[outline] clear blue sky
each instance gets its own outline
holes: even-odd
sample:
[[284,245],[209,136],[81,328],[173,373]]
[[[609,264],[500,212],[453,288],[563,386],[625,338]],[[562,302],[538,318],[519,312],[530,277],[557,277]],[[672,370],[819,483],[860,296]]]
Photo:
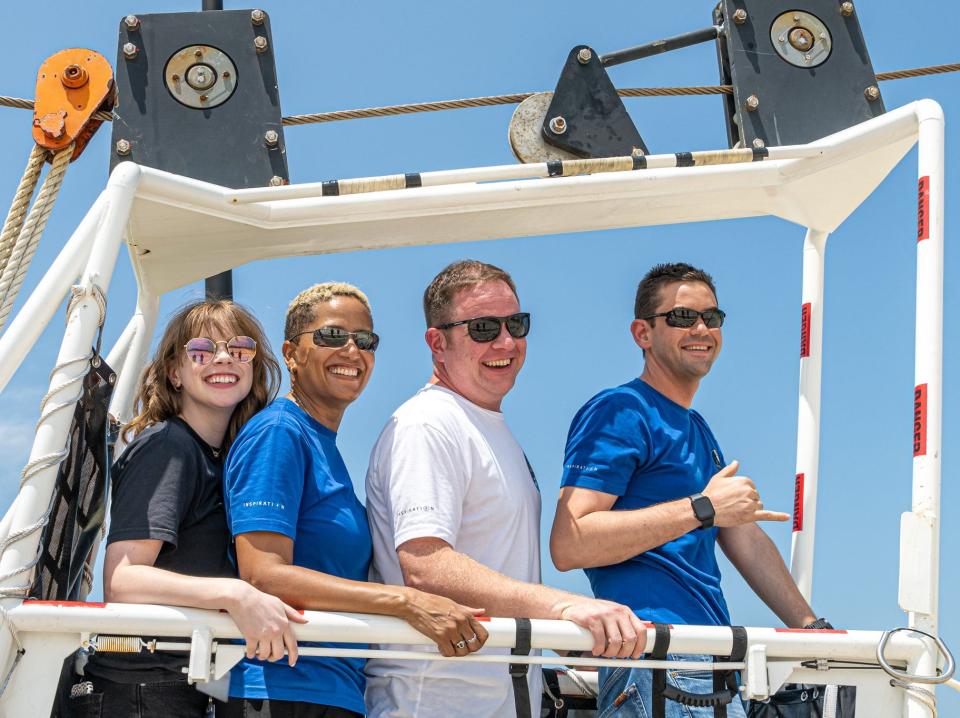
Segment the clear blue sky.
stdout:
[[[791,511],[795,462],[802,229],[774,218],[391,250],[259,263],[235,272],[236,298],[254,308],[278,345],[286,304],[298,290],[319,280],[346,280],[362,286],[372,300],[382,347],[368,391],[348,412],[338,441],[361,494],[369,449],[389,413],[423,383],[430,374],[419,303],[425,283],[448,262],[466,256],[493,262],[514,273],[524,308],[534,315],[527,362],[504,410],[536,469],[543,492],[543,537],[550,531],[567,425],[575,410],[596,391],[639,375],[642,361],[627,332],[636,282],[652,263],[681,259],[703,266],[716,277],[721,305],[728,313],[723,354],[695,400],[730,458],[739,458],[769,507]],[[842,627],[884,629],[906,624],[897,602],[899,514],[910,508],[917,157],[913,151],[828,242],[820,500],[814,601],[817,612]],[[608,52],[708,25],[713,2],[636,3],[494,2],[479,3],[274,3],[263,6],[271,13],[283,114],[553,89],[569,48],[581,42]],[[506,137],[513,106],[286,128],[290,173],[294,182],[512,163]],[[41,20],[33,3],[9,3],[4,9],[7,50],[0,94],[32,97],[35,72],[44,58],[63,47],[89,46],[115,62],[117,24],[124,14],[198,9],[201,1],[68,3],[48,1]],[[960,583],[949,561],[960,542],[957,421],[958,292],[954,277],[958,165],[948,161],[943,462],[941,622],[943,636],[960,652]],[[876,71],[958,61],[953,4],[937,0],[912,7],[887,0],[861,1],[857,5]],[[4,504],[14,495],[63,325],[61,311],[2,396],[0,463]],[[627,106],[652,153],[726,147],[719,97],[627,100]],[[70,172],[26,283],[32,288],[108,178],[109,128],[103,128]],[[714,47],[706,45],[611,69],[618,86],[715,84],[717,73]],[[960,74],[881,83],[888,109],[926,96],[940,101],[946,113],[948,157],[955,156],[956,118],[960,117]],[[11,198],[30,148],[30,112],[0,108],[0,198]],[[109,347],[128,320],[135,299],[132,275],[124,253],[114,276],[104,342]],[[736,623],[775,626],[777,621],[725,563],[725,588]],[[576,590],[589,590],[582,573],[559,574],[544,555],[544,581]],[[162,316],[203,291],[195,284],[165,299]],[[768,526],[779,548],[789,555],[790,526]],[[941,690],[944,715],[960,710],[956,694]]]

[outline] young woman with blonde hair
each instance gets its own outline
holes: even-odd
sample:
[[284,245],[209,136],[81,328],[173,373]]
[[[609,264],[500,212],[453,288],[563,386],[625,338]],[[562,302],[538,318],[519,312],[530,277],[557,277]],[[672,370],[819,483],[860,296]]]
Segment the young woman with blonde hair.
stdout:
[[[277,661],[288,651],[290,666],[297,662],[297,644],[289,623],[304,620],[296,611],[276,597],[261,592],[237,577],[228,553],[230,539],[223,505],[222,460],[243,423],[276,397],[281,373],[258,322],[247,310],[229,301],[204,301],[185,306],[171,320],[140,382],[135,404],[136,416],[123,430],[130,444],[113,466],[111,516],[104,568],[104,597],[109,602],[152,603],[227,610],[247,640],[247,655]],[[187,655],[159,652],[139,654],[94,654],[85,667],[83,682],[74,687],[70,715],[150,718],[205,715],[210,699],[188,684],[180,668],[186,665]]]

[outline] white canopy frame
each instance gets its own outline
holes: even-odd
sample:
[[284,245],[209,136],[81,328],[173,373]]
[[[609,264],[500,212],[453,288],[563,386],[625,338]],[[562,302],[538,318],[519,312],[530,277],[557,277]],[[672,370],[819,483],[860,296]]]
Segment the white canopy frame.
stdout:
[[[915,143],[919,145],[919,213],[916,321],[916,393],[912,507],[901,521],[900,605],[908,614],[908,625],[936,636],[938,598],[942,342],[944,122],[940,106],[924,99],[803,147],[774,148],[763,162],[687,167],[663,167],[580,176],[526,179],[543,173],[513,166],[436,173],[420,188],[325,197],[319,184],[248,191],[232,190],[128,163],[118,165],[101,195],[0,340],[0,392],[19,366],[70,289],[73,295],[66,330],[31,453],[29,477],[0,525],[0,607],[5,617],[20,604],[30,578],[68,429],[78,381],[102,319],[101,293],[105,295],[123,239],[130,250],[139,288],[136,312],[107,359],[119,374],[110,412],[123,419],[129,416],[135,382],[145,360],[157,316],[160,295],[201,278],[259,259],[392,247],[768,215],[778,216],[809,228],[804,248],[804,355],[801,359],[797,462],[798,495],[791,564],[793,575],[805,596],[812,591],[819,442],[824,249],[827,237],[875,188]],[[0,676],[6,675],[15,659],[17,638],[13,624],[6,618],[7,630],[0,633]],[[935,675],[939,658],[931,641],[908,662],[914,674]],[[56,631],[63,618],[50,614],[46,623],[17,625],[20,631]],[[928,716],[922,702],[905,693],[903,716]]]

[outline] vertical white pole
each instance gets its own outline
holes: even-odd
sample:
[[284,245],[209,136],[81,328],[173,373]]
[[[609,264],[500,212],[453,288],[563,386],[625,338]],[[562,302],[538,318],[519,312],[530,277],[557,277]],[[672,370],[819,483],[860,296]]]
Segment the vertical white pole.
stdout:
[[[915,364],[915,381],[913,409],[913,449],[912,510],[902,517],[901,544],[900,605],[908,614],[908,625],[936,636],[938,629],[942,387],[943,246],[944,238],[944,121],[941,108],[930,100],[918,104],[919,135],[918,152],[918,211]],[[918,661],[916,669],[920,674],[935,674],[936,652],[932,650]],[[929,711],[909,695],[904,701],[908,718],[927,716]]]
[[[138,299],[136,311],[129,325],[134,330],[121,366],[112,366],[119,376],[113,394],[109,412],[123,423],[131,418],[131,413],[136,387],[148,353],[159,309],[159,298],[141,294]],[[119,443],[123,443],[122,436]]]
[[791,574],[801,593],[807,601],[811,602],[813,573],[820,430],[824,264],[825,249],[828,233],[810,229],[804,238],[800,350],[800,368],[796,476],[791,557]]

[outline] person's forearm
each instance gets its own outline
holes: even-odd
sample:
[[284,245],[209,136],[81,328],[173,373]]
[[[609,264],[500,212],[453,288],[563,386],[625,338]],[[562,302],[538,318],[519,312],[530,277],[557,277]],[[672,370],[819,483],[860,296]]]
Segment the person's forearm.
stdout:
[[408,586],[447,597],[464,605],[484,609],[487,615],[505,617],[517,617],[559,619],[564,608],[583,597],[539,584],[531,584],[508,577],[451,548],[445,548],[429,553],[429,560],[419,560],[413,565],[409,562],[402,562],[405,582]]
[[187,576],[148,565],[128,565],[116,566],[104,586],[104,598],[110,602],[163,604],[210,609],[228,608],[238,594],[239,579]]
[[358,612],[401,617],[405,615],[409,600],[407,588],[347,579],[311,570],[307,568],[281,563],[270,563],[254,569],[246,569],[241,562],[241,576],[258,589],[276,596],[294,608],[303,609]]
[[550,548],[555,566],[561,571],[617,564],[682,536],[700,526],[693,512],[690,499],[684,498],[636,510],[595,511],[577,518],[561,503],[558,507],[551,535]]
[[763,530],[755,522],[721,529],[718,536],[719,544],[727,557],[754,591],[786,626],[799,629],[816,619],[810,606],[800,593],[777,548]]

